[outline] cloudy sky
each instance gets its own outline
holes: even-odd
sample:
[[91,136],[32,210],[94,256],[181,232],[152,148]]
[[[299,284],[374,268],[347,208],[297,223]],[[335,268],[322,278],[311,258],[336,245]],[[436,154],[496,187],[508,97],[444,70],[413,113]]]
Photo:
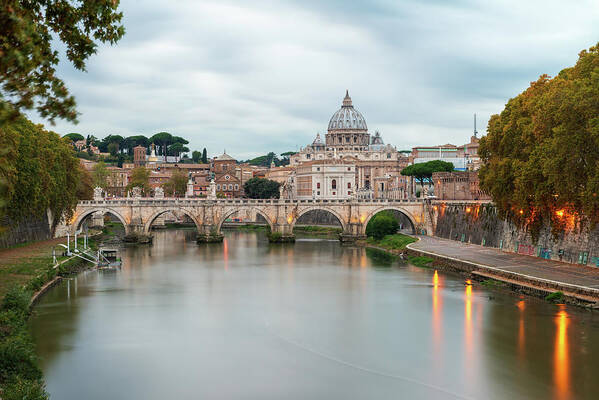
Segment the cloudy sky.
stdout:
[[121,0],[126,36],[115,46],[103,46],[89,61],[87,74],[61,63],[59,71],[76,97],[80,114],[78,126],[60,121],[52,129],[60,133],[78,132],[98,136],[143,134],[148,136],[163,130],[189,139],[192,150],[207,147],[210,155],[218,155],[223,149],[240,160],[272,151],[279,153],[309,144],[317,132],[325,134],[330,116],[339,108],[346,89],[350,91],[355,107],[364,114],[371,133],[379,129],[386,143],[395,144],[400,149],[445,143],[464,144],[471,135],[473,113],[477,113],[480,133],[484,132],[489,116],[501,111],[506,101],[523,90],[542,73],[553,75],[576,62],[578,52],[599,42],[599,4],[596,0],[556,1],[376,0],[372,1],[324,0],[273,1]]

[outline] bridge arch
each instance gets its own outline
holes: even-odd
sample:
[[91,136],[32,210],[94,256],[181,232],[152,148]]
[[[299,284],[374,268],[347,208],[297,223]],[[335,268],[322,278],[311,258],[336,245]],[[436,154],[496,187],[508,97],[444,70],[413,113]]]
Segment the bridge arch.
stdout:
[[[240,211],[240,208],[236,208],[225,211],[222,216],[218,222],[216,232],[220,235],[222,225],[226,220],[228,218],[232,215]],[[273,222],[268,214],[263,210],[258,207],[249,207],[249,208],[262,216],[266,220],[272,233],[273,230]],[[242,207],[245,209],[247,207]]]
[[122,223],[125,230],[125,234],[130,234],[130,229],[129,225],[124,217],[118,212],[111,208],[99,207],[83,211],[81,214],[77,215],[73,223],[70,225],[73,232],[77,231],[84,220],[91,215],[97,212],[101,212],[103,215],[107,213],[114,215]]
[[412,233],[415,234],[416,232],[416,222],[413,215],[409,212],[401,207],[391,206],[384,206],[376,209],[371,212],[366,218],[362,225],[362,234],[366,234],[366,228],[370,220],[377,214],[383,211],[387,211],[387,210],[400,212],[402,214],[408,219],[411,224]]
[[183,208],[175,207],[167,207],[159,210],[153,213],[144,223],[144,233],[149,234],[151,230],[152,223],[161,215],[168,212],[180,212],[188,216],[194,223],[198,232],[202,231],[201,230],[201,224],[199,224],[196,218],[193,213]]
[[293,220],[291,226],[292,231],[295,225],[301,216],[306,214],[311,211],[325,211],[333,215],[339,222],[342,228],[342,231],[345,232],[347,231],[346,226],[346,222],[338,212],[330,208],[325,206],[316,205],[301,209],[297,214]]

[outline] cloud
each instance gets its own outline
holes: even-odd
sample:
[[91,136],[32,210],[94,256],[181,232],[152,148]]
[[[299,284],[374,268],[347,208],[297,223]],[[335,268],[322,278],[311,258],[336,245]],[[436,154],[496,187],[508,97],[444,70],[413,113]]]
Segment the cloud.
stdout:
[[163,130],[188,138],[192,149],[206,147],[213,156],[225,149],[240,160],[271,151],[282,152],[309,144],[317,132],[325,133],[329,118],[340,105],[345,89],[349,89],[355,105],[365,116],[371,131],[380,130],[386,142],[402,148],[443,143],[465,144],[471,134],[473,112],[479,116],[479,132],[483,132],[490,115],[501,111],[506,101],[520,92],[542,73],[554,74],[575,63],[578,52],[599,42],[599,7],[596,2],[526,1],[479,2],[467,1],[372,1],[368,2],[324,1],[134,1],[121,1],[127,35],[115,46],[101,46],[89,61],[87,74],[75,70],[65,62],[58,70],[76,96],[81,114],[78,127],[60,120],[53,129],[62,133],[75,131],[102,137],[111,133],[151,135]]

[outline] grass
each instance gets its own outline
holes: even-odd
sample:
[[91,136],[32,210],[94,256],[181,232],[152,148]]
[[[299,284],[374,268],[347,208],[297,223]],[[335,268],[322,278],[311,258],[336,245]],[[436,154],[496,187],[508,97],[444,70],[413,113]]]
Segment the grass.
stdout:
[[375,246],[383,248],[389,250],[401,250],[405,249],[407,245],[411,243],[416,242],[416,239],[410,236],[405,235],[401,234],[395,234],[393,235],[388,235],[379,240],[377,240],[372,237],[367,238],[367,243]]
[[493,288],[504,287],[505,285],[503,282],[492,279],[487,279],[479,283],[482,285],[489,288]]
[[408,256],[407,258],[409,263],[415,266],[422,268],[432,268],[432,264],[434,260],[432,258],[421,256]]
[[563,292],[559,291],[556,292],[552,293],[551,293],[545,297],[545,300],[551,303],[557,304],[559,303],[563,303],[565,299],[564,300],[564,296]]
[[315,236],[326,236],[337,235],[342,232],[342,228],[335,227],[319,226],[294,226],[294,232],[307,234]]

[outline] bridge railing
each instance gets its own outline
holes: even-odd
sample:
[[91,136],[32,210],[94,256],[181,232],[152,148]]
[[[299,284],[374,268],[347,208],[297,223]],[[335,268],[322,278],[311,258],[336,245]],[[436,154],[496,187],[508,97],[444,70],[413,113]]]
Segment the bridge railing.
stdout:
[[297,200],[285,199],[246,199],[242,198],[209,200],[205,198],[162,198],[158,199],[154,198],[108,198],[99,200],[83,200],[79,201],[79,205],[84,206],[122,206],[133,205],[156,206],[163,206],[175,204],[181,206],[187,205],[192,206],[213,204],[224,205],[276,205],[299,204],[375,204],[380,203],[384,204],[411,203],[421,203],[425,201],[424,199],[301,199]]

